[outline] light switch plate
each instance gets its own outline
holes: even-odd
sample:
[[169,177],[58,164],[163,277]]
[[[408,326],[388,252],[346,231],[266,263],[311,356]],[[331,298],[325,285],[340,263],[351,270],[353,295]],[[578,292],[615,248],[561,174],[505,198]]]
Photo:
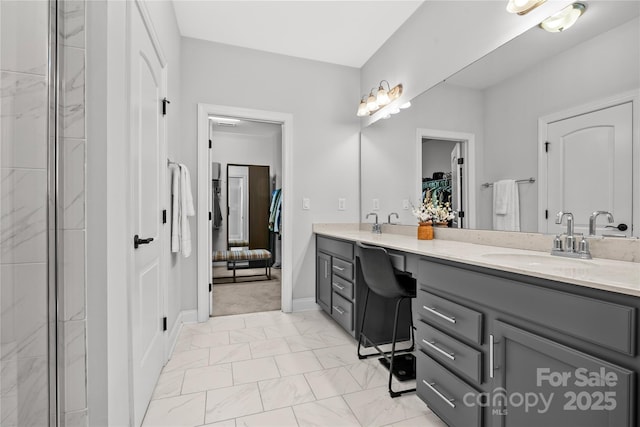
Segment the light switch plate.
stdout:
[[302,201],[302,209],[305,210],[310,210],[310,199],[308,198],[303,198]]
[[402,204],[403,211],[404,210],[408,210],[410,205],[408,199],[403,199]]
[[372,210],[376,211],[380,209],[380,206],[379,199],[375,198],[377,199],[373,199],[372,204]]
[[345,209],[346,211],[346,199],[344,198],[339,198],[338,201],[338,210],[344,211]]

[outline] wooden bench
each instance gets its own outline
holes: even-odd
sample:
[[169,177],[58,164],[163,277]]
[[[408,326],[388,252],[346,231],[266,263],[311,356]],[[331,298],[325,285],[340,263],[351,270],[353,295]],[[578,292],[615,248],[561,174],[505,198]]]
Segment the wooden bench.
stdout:
[[[245,250],[232,250],[214,251],[212,255],[212,262],[225,261],[232,263],[233,275],[233,282],[236,282],[236,262],[263,260],[265,261],[265,275],[267,276],[267,280],[271,280],[271,259],[272,257],[271,252],[265,249],[249,249]],[[248,278],[252,276],[244,276]]]

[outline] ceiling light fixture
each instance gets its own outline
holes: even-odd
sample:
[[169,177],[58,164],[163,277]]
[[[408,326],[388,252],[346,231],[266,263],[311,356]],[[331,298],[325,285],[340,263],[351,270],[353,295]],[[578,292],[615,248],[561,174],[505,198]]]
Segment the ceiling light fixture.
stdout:
[[[357,112],[357,117],[363,117],[372,115],[386,106],[390,104],[401,96],[403,91],[403,85],[399,84],[391,88],[387,80],[382,80],[378,86],[378,89],[372,88],[369,94],[362,97],[359,104]],[[387,86],[387,89],[384,88],[384,82]]]
[[562,32],[574,25],[580,16],[585,12],[586,8],[585,4],[581,3],[574,3],[555,14],[544,20],[539,26],[549,32]]
[[506,8],[507,12],[511,13],[515,13],[519,15],[524,15],[531,11],[545,2],[547,0],[509,0],[508,4]]

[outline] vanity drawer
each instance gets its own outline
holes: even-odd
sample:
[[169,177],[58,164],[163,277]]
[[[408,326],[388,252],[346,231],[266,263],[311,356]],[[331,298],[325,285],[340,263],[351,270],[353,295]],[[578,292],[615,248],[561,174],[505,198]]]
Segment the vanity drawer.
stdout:
[[334,291],[340,294],[349,300],[353,300],[353,283],[342,278],[335,274],[332,277],[332,287]]
[[348,280],[353,280],[353,263],[339,259],[334,257],[332,261],[332,269],[333,273],[339,275],[344,278]]
[[332,307],[331,311],[332,317],[348,331],[353,331],[353,304],[349,301],[334,291],[332,301]]
[[320,236],[317,236],[316,244],[318,250],[339,256],[346,259],[354,259],[354,245],[348,242],[332,239]]
[[455,339],[420,320],[417,325],[417,341],[420,348],[431,357],[446,366],[458,371],[477,383],[481,384],[482,353]]
[[424,353],[417,351],[417,380],[416,385],[418,397],[426,403],[430,409],[451,426],[480,427],[482,419],[481,406],[466,406],[463,400],[467,393],[471,393],[474,399],[467,399],[474,402],[478,392]]
[[439,327],[447,331],[451,331],[464,337],[478,344],[482,344],[482,324],[483,314],[446,299],[437,296],[420,289],[417,296],[418,310],[419,316],[426,321]]

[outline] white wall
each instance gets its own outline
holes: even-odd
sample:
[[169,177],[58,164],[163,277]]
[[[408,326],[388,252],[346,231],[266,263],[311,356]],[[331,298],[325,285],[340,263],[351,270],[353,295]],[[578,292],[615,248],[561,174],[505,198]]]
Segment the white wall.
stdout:
[[281,126],[273,124],[275,132],[268,135],[247,135],[235,133],[213,131],[212,161],[221,163],[221,171],[220,184],[221,188],[220,199],[221,210],[223,215],[223,219],[220,229],[213,231],[213,250],[227,250],[227,217],[225,213],[227,204],[227,164],[260,165],[270,167],[270,178],[281,179],[281,159],[276,158],[281,152]]
[[453,141],[440,140],[424,139],[422,143],[422,178],[431,178],[434,172],[451,172],[451,154],[457,143]]
[[[476,134],[476,152],[480,159],[482,155],[483,134],[482,95],[480,91],[443,84],[429,91],[427,95],[418,97],[412,101],[412,106],[387,120],[381,120],[362,130],[361,153],[361,174],[362,221],[370,222],[365,218],[366,214],[372,211],[372,199],[377,198],[380,202],[379,216],[381,221],[386,221],[389,212],[398,212],[400,217],[398,222],[405,224],[417,224],[410,210],[402,210],[402,199],[409,199],[415,206],[420,196],[416,191],[419,173],[416,169],[416,132],[418,128],[452,131]],[[476,177],[480,176],[482,161],[476,161]]]
[[[537,123],[539,117],[632,90],[640,88],[640,19],[635,19],[622,26],[591,39],[557,56],[538,64],[528,72],[512,78],[485,91],[485,129],[484,176],[481,182],[510,178],[517,179],[537,176]],[[537,197],[538,187],[537,183],[520,185],[521,231],[537,231],[539,210]],[[480,191],[479,203],[480,212],[478,228],[491,228],[491,191]],[[517,114],[508,114],[516,110]]]
[[[182,138],[172,142],[173,151],[190,167],[192,176],[196,176],[197,102],[288,113],[293,114],[293,188],[289,189],[294,203],[291,221],[293,240],[293,294],[294,299],[315,297],[315,244],[311,228],[314,222],[356,222],[358,218],[358,140],[359,124],[354,112],[354,101],[359,99],[359,73],[357,69],[186,38],[182,38],[182,96],[181,100]],[[196,286],[196,257],[194,253],[182,266],[182,309],[193,309],[197,307]],[[337,211],[337,199],[346,197],[347,211]],[[311,199],[311,210],[301,210],[303,196]],[[201,229],[192,234],[196,240]],[[196,182],[192,191],[197,195]]]
[[[451,75],[537,24],[572,1],[556,0],[547,2],[523,17],[505,12],[506,1],[494,1],[466,0],[468,1],[426,1],[389,39],[361,69],[360,93],[365,95],[383,79],[388,80],[392,86],[398,83],[403,83],[404,87],[403,99],[409,100],[439,83]],[[369,124],[371,120],[365,117],[363,124]]]

